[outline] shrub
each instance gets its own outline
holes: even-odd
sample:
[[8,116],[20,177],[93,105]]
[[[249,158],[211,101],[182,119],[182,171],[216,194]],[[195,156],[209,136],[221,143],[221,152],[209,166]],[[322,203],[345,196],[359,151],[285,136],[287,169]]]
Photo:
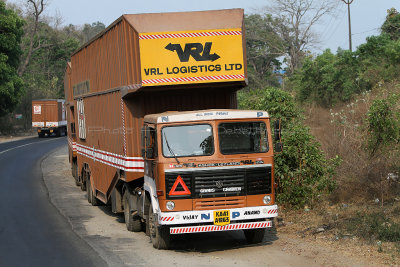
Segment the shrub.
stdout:
[[369,133],[368,140],[368,147],[370,151],[371,155],[373,155],[380,149],[400,143],[400,109],[396,108],[399,99],[399,95],[393,94],[386,99],[378,99],[374,100],[368,112],[367,117],[367,121]]
[[278,185],[277,194],[277,200],[289,206],[296,207],[300,207],[304,205],[312,205],[326,193],[331,192],[335,187],[335,182],[332,178],[334,173],[335,168],[339,162],[338,158],[330,159],[326,159],[323,152],[320,148],[319,144],[311,134],[310,129],[303,124],[303,115],[296,105],[293,98],[289,93],[276,88],[265,88],[267,89],[239,93],[239,107],[243,109],[256,109],[269,111],[271,118],[277,119],[281,119],[283,127],[282,135],[282,139],[284,143],[284,151],[275,156],[275,181]]

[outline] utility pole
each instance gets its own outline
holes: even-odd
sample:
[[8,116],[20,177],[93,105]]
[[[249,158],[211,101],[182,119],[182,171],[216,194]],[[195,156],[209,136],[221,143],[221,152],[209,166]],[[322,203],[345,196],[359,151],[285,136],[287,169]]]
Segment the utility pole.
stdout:
[[351,25],[350,8],[350,6],[353,2],[355,0],[342,0],[346,5],[347,3],[348,9],[348,17],[349,33],[349,50],[352,51],[352,42]]

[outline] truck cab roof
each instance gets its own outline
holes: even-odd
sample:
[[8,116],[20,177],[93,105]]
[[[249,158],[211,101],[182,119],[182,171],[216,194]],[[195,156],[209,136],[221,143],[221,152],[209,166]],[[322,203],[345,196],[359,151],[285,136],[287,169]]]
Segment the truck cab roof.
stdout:
[[211,120],[224,119],[246,119],[265,118],[269,118],[268,112],[259,110],[245,110],[223,109],[213,109],[209,110],[187,111],[170,111],[162,113],[146,115],[144,118],[144,122],[153,124],[162,123],[186,122],[195,121]]

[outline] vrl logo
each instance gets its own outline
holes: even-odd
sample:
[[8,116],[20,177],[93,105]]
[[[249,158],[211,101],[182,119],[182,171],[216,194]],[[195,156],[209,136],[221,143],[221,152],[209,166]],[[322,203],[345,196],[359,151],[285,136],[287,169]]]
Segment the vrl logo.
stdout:
[[183,47],[179,44],[174,44],[170,43],[164,48],[173,52],[176,51],[177,54],[181,62],[188,62],[191,55],[196,61],[214,61],[220,58],[220,57],[217,53],[210,54],[212,45],[212,42],[206,42],[204,45],[200,43],[186,43],[184,49],[181,48]]

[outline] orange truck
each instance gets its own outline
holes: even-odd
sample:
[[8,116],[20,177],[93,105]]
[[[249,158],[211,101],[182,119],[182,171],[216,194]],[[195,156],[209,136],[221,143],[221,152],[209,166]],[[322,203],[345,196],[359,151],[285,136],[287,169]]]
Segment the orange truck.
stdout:
[[280,125],[276,124],[273,130],[270,126],[270,117],[266,111],[237,110],[236,92],[247,85],[247,70],[245,53],[244,16],[242,9],[211,11],[123,15],[96,37],[74,52],[65,73],[65,90],[68,126],[69,158],[76,184],[87,191],[88,200],[92,205],[109,204],[114,213],[123,213],[127,229],[134,232],[145,230],[150,237],[155,248],[166,249],[171,246],[171,237],[186,233],[197,233],[219,231],[243,230],[248,243],[256,243],[262,240],[266,228],[271,227],[273,218],[277,216],[279,208],[275,205],[273,135],[279,148]]
[[40,137],[49,136],[53,134],[57,136],[66,135],[67,131],[66,111],[65,106],[65,99],[44,99],[40,100],[32,100],[32,127],[37,129],[38,136]]

